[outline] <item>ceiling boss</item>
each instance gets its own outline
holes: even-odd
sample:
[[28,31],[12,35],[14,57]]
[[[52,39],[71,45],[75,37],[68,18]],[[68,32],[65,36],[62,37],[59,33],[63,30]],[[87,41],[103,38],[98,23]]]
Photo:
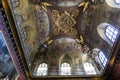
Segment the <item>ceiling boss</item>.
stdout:
[[72,17],[67,11],[65,11],[60,15],[58,11],[57,10],[53,10],[52,13],[52,14],[56,16],[56,20],[54,20],[54,22],[58,28],[54,30],[54,32],[62,30],[60,31],[64,31],[62,32],[66,33],[71,30],[74,30],[72,29],[73,27],[76,23],[76,22],[73,17],[74,16],[72,13]]

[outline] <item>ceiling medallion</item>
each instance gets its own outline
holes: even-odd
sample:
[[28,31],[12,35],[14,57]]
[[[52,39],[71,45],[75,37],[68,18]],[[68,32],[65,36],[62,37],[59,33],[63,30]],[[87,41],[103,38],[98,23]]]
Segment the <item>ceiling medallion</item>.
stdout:
[[[58,28],[60,28],[58,30],[60,30],[63,31],[64,33],[67,33],[76,24],[76,21],[74,20],[73,15],[72,16],[67,11],[64,11],[61,15],[59,15],[58,11],[55,10],[55,11],[52,11],[55,12],[54,14],[57,15],[57,19],[54,22],[57,25]],[[55,11],[56,11],[56,12]]]

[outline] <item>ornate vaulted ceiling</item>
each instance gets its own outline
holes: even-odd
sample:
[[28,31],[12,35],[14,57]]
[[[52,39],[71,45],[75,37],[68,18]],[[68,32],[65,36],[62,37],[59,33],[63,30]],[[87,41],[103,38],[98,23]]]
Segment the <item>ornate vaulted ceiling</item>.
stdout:
[[[94,60],[96,59],[93,57],[94,51],[96,54],[94,55],[97,55],[100,51],[104,51],[108,57],[107,57],[109,60],[110,51],[111,53],[112,48],[106,41],[101,38],[97,30],[97,26],[102,23],[106,22],[107,23],[116,25],[120,26],[120,25],[115,23],[116,17],[118,14],[119,16],[119,10],[115,8],[109,7],[106,3],[101,0],[100,1],[82,0],[20,0],[18,6],[17,3],[15,7],[14,7],[12,2],[8,1],[10,5],[11,10],[13,14],[16,25],[16,26],[18,33],[22,46],[27,63],[31,75],[38,76],[36,74],[39,64],[43,63],[47,63],[49,67],[49,70],[47,75],[60,75],[59,69],[61,64],[64,62],[66,62],[70,64],[73,70],[73,74],[72,72],[71,75],[88,75],[83,65],[86,61],[87,62],[91,63],[94,67],[96,71],[96,74],[102,74],[105,68],[103,70]],[[93,75],[95,74],[90,74]]]

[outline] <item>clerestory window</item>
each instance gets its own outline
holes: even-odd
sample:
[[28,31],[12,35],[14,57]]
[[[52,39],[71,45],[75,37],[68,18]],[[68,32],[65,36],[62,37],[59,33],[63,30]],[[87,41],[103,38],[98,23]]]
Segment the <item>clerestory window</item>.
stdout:
[[61,70],[61,75],[71,75],[71,67],[69,63],[64,62],[64,63],[61,64],[61,69],[60,72]]
[[38,67],[36,74],[36,76],[42,76],[47,75],[48,67],[49,66],[45,63],[41,63]]
[[105,34],[108,39],[113,43],[114,43],[117,37],[118,31],[118,29],[117,29],[111,25],[108,25],[105,30]]
[[94,67],[91,63],[87,62],[86,62],[84,63],[83,63],[85,74],[88,75],[96,74],[96,71]]
[[101,50],[98,55],[100,62],[103,68],[106,66],[108,60],[107,59],[107,58]]

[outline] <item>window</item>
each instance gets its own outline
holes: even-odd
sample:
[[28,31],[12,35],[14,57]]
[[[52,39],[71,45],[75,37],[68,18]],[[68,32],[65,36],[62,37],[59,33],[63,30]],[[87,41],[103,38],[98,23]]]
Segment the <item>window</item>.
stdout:
[[108,5],[109,6],[115,8],[120,8],[120,0],[105,0]]
[[106,28],[105,33],[107,38],[114,43],[116,39],[118,32],[118,30],[111,25],[108,25]]
[[21,30],[21,36],[23,43],[25,41],[27,37],[26,34],[26,29],[24,28],[22,29]]
[[90,63],[86,62],[83,64],[84,68],[86,74],[96,74],[96,72],[94,66]]
[[115,27],[114,27],[110,24],[106,23],[102,23],[98,25],[97,29],[98,33],[102,39],[103,39],[112,47],[114,43],[118,36],[119,28]]
[[36,77],[37,76],[47,75],[48,67],[46,63],[41,63],[38,68],[36,73]]
[[19,5],[19,0],[11,0],[11,3],[14,9],[16,7]]
[[102,64],[103,67],[105,67],[107,62],[107,58],[106,57],[102,51],[100,51],[99,53],[99,57],[98,55],[101,65]]
[[27,28],[22,28],[21,23],[22,25],[22,17],[17,15],[16,14],[17,23],[18,27],[17,25],[17,29],[20,35],[19,35],[21,40],[24,42],[26,40],[27,36],[27,30],[26,32]]
[[120,5],[120,0],[115,0],[115,3]]
[[65,0],[64,1],[60,1],[58,4],[58,6],[67,7],[79,5],[77,4],[80,3],[80,1],[72,1],[68,0],[70,1]]
[[69,63],[68,63],[65,62],[61,64],[61,69],[60,72],[61,70],[61,75],[71,75],[71,68]]

